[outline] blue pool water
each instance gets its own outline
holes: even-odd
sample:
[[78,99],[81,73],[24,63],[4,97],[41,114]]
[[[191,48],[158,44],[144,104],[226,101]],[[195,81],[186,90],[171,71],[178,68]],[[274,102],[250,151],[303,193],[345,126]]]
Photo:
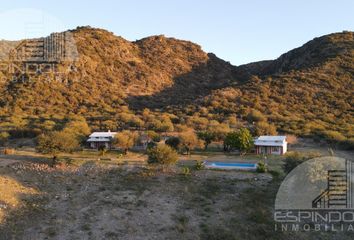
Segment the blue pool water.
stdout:
[[245,163],[234,163],[216,162],[208,162],[210,163],[206,163],[206,167],[212,168],[229,169],[255,169],[257,168],[257,164]]

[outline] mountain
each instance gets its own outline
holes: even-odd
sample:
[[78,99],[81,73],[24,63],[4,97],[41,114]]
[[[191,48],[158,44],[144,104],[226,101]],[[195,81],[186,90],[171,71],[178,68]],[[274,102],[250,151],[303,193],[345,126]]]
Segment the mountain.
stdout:
[[[214,55],[203,52],[199,46],[190,42],[159,36],[154,36],[131,42],[104,30],[85,27],[71,31],[79,54],[78,60],[72,63],[76,71],[65,72],[68,84],[61,83],[54,81],[49,82],[40,80],[41,76],[32,76],[30,81],[23,83],[8,83],[2,96],[1,105],[12,112],[16,109],[30,115],[38,115],[52,113],[59,114],[93,112],[97,110],[100,114],[105,113],[112,114],[122,103],[123,99],[133,96],[150,95],[169,89],[173,89],[174,94],[186,96],[190,95],[205,94],[210,90],[226,86],[235,79],[234,68],[229,64],[219,59]],[[180,99],[175,97],[174,101]]]
[[238,75],[249,80],[239,86],[217,90],[205,99],[200,100],[207,106],[211,101],[222,102],[223,96],[227,96],[231,100],[218,108],[241,114],[243,110],[240,105],[255,109],[267,115],[269,121],[276,123],[278,130],[295,133],[301,135],[308,135],[317,134],[331,138],[346,139],[338,131],[350,139],[353,138],[353,101],[354,51],[354,32],[342,32],[316,38],[300,47],[282,55],[274,61],[264,61],[242,65],[237,68]]
[[[42,129],[45,122],[50,121],[57,123],[64,121],[67,116],[74,114],[84,116],[93,128],[123,128],[130,126],[149,127],[140,122],[153,121],[144,117],[144,113],[150,108],[150,114],[157,120],[163,122],[167,117],[175,124],[193,125],[197,121],[228,123],[231,117],[242,125],[250,121],[250,115],[262,115],[261,119],[269,124],[275,125],[279,131],[304,135],[319,134],[335,135],[342,139],[353,139],[353,93],[354,49],[353,32],[334,33],[317,38],[296,49],[289,51],[275,60],[257,62],[236,67],[210,53],[205,53],[200,46],[191,42],[166,37],[162,35],[149,37],[132,42],[128,41],[105,30],[88,27],[81,27],[62,33],[54,34],[46,38],[25,40],[15,47],[13,42],[0,41],[0,49],[10,56],[8,62],[21,66],[26,63],[30,68],[33,61],[42,67],[24,73],[19,66],[11,73],[4,67],[0,73],[3,80],[0,83],[0,117],[4,122],[0,128],[5,129],[17,128]],[[68,49],[62,44],[54,43],[59,40],[72,48]],[[54,66],[53,71],[45,72],[50,66]],[[43,66],[49,61],[52,65]],[[35,62],[43,57],[43,61]]]

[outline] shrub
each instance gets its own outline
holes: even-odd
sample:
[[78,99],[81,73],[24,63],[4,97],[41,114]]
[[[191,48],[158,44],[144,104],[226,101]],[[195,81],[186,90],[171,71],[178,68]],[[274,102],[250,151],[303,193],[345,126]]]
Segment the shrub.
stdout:
[[72,152],[78,148],[79,147],[79,143],[75,136],[66,132],[60,131],[61,132],[55,131],[56,132],[51,132],[47,134],[43,134],[37,137],[37,145],[36,149],[37,151],[42,153],[55,155],[60,152]]
[[206,150],[208,146],[211,142],[215,140],[215,134],[211,132],[207,131],[201,131],[203,132],[198,132],[197,135],[199,139],[204,141],[204,149]]
[[57,155],[61,152],[67,152],[71,153],[79,147],[79,142],[76,136],[72,134],[70,134],[64,131],[57,131],[53,132],[49,132],[49,133],[38,136],[36,150],[39,152],[46,154],[50,154],[53,156],[51,165],[53,168],[56,163],[57,157]]
[[213,123],[213,121],[212,121],[208,128],[208,131],[212,133],[214,136],[215,140],[219,140],[220,141],[224,139],[227,134],[231,131],[229,125],[223,123],[221,124],[217,122]]
[[321,155],[318,153],[309,153],[305,155],[305,154],[298,152],[289,152],[287,153],[286,153],[285,163],[283,166],[284,172],[288,174],[289,173],[295,168],[302,163],[312,158],[318,157]]
[[180,133],[179,138],[180,136],[181,145],[185,150],[187,154],[190,154],[190,151],[197,147],[200,147],[202,144],[202,142],[198,139],[196,134],[192,131],[186,131],[188,132],[184,132]]
[[157,146],[157,143],[153,141],[149,141],[151,142],[148,142],[147,146],[147,150],[150,149],[151,149]]
[[202,161],[197,161],[195,166],[195,170],[202,170],[204,167],[204,165]]
[[100,145],[98,148],[98,150],[100,154],[100,156],[104,156],[107,151],[107,149],[105,145]]
[[15,153],[15,149],[9,148],[5,148],[3,151],[4,155],[11,155]]
[[160,142],[161,138],[160,134],[159,134],[154,131],[150,130],[151,131],[147,131],[147,133],[148,137],[154,141],[155,142]]
[[269,123],[264,121],[260,121],[262,122],[257,122],[255,125],[255,135],[259,136],[262,135],[276,135],[277,133],[275,125]]
[[189,167],[183,167],[182,170],[183,175],[187,176],[191,174],[191,171]]
[[260,111],[256,110],[251,110],[251,111],[247,116],[247,120],[252,123],[253,122],[263,122],[267,120],[266,118]]
[[116,146],[124,150],[124,154],[127,154],[128,150],[132,147],[133,147],[136,142],[138,138],[138,134],[134,132],[128,131],[130,130],[127,130],[120,132],[115,135],[114,141],[113,141]]
[[268,171],[268,169],[267,164],[263,161],[259,161],[261,162],[258,162],[257,166],[257,170],[255,170],[259,173],[264,173]]
[[296,136],[294,135],[288,135],[287,134],[286,139],[288,143],[289,144],[293,144],[291,145],[296,144],[298,143],[298,140]]
[[169,164],[174,164],[176,163],[178,159],[178,155],[176,151],[174,149],[167,145],[159,145],[155,147],[148,150],[148,163],[151,164],[157,163],[158,164],[164,164],[162,165]]
[[340,146],[342,149],[349,150],[354,150],[354,138],[350,138],[352,139],[348,139],[345,141],[341,142]]
[[236,132],[232,132],[228,134],[227,135],[224,141],[224,150],[229,151],[233,149],[239,149],[241,153],[245,153],[249,151],[253,146],[253,139],[248,129],[244,128],[241,128],[240,130]]
[[168,138],[165,142],[165,144],[166,144],[171,147],[177,151],[179,150],[181,141],[180,140],[178,137],[172,137]]
[[346,137],[342,134],[340,132],[329,130],[325,131],[322,131],[321,134],[326,138],[328,142],[333,143],[342,142],[340,141],[345,141],[346,139]]
[[1,132],[0,135],[0,146],[3,145],[5,145],[8,140],[9,136],[10,136],[9,133],[5,132]]

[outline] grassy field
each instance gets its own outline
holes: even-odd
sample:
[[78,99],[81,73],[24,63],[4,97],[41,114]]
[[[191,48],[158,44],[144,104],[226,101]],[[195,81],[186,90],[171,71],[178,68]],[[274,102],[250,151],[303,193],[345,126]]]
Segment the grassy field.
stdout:
[[[281,167],[283,163],[282,157],[268,157],[266,161],[270,168],[270,173],[261,174],[253,172],[202,170],[194,170],[195,160],[217,161],[258,162],[260,157],[252,155],[241,157],[237,155],[217,153],[195,153],[188,157],[182,156],[177,166],[163,168],[147,166],[144,161],[146,157],[138,153],[131,153],[127,156],[122,157],[116,152],[108,153],[103,157],[96,152],[85,151],[69,155],[62,155],[60,163],[56,168],[48,167],[46,156],[38,155],[30,149],[21,149],[11,156],[0,156],[0,162],[11,159],[11,164],[0,166],[0,185],[1,189],[0,202],[0,239],[153,239],[252,239],[353,239],[353,234],[343,233],[298,233],[275,232],[272,214],[275,196],[284,174]],[[190,167],[190,173],[182,171],[186,167]]]

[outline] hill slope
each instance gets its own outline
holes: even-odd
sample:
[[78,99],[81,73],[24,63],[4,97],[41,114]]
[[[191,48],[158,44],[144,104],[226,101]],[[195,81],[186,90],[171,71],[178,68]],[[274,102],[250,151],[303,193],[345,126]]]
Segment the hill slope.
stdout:
[[307,134],[323,132],[330,129],[344,133],[347,137],[352,138],[354,131],[353,126],[354,58],[354,32],[344,32],[324,36],[313,40],[298,48],[284,54],[274,61],[266,61],[244,65],[237,68],[238,75],[245,77],[249,80],[243,85],[218,90],[202,101],[206,106],[211,101],[222,102],[223,96],[227,96],[232,100],[224,104],[218,109],[235,112],[242,114],[242,109],[240,105],[259,110],[268,116],[269,120],[276,123],[280,130],[302,134]]
[[[139,127],[149,127],[142,112],[143,108],[149,108],[156,119],[167,118],[162,112],[169,113],[168,117],[173,123],[192,125],[197,121],[216,121],[234,125],[235,121],[244,124],[252,114],[262,114],[262,120],[276,125],[279,130],[301,134],[312,134],[329,130],[339,132],[345,139],[353,137],[353,97],[354,47],[353,32],[336,33],[317,38],[296,49],[284,54],[274,61],[266,61],[235,67],[211,54],[204,53],[199,45],[189,42],[161,36],[154,36],[131,42],[104,30],[87,27],[82,27],[71,31],[79,56],[73,63],[61,62],[56,67],[60,70],[66,69],[58,80],[56,74],[45,74],[42,70],[33,75],[18,73],[14,75],[22,77],[23,81],[9,81],[12,75],[4,71],[0,87],[0,117],[9,124],[3,124],[4,128],[19,127],[41,128],[44,121],[60,122],[70,114],[83,115],[94,128],[122,128],[139,123]],[[0,43],[0,49],[6,49],[6,45]]]

